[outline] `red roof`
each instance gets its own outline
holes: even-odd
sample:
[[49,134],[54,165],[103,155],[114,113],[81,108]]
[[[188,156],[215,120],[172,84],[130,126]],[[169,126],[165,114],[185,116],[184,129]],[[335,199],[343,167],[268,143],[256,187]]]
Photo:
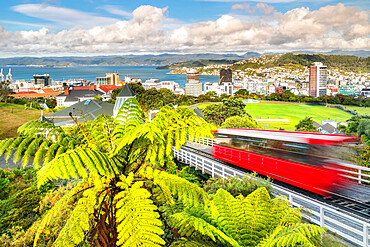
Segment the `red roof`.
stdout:
[[269,139],[285,141],[301,143],[320,145],[334,145],[344,143],[355,143],[359,141],[359,137],[355,136],[336,135],[316,133],[299,132],[283,131],[266,130],[246,129],[218,129],[214,133],[223,134],[234,135],[267,139]]
[[120,88],[121,86],[122,85],[117,86],[119,85],[99,85],[99,89],[105,92],[106,93],[113,90],[117,88]]
[[18,92],[18,93],[14,95],[23,94],[21,95],[28,94],[37,94],[37,92],[33,91],[20,91],[22,92]]
[[73,90],[79,90],[90,89],[94,89],[95,90],[96,89],[96,85],[91,85],[89,86],[77,86],[73,87],[72,91]]

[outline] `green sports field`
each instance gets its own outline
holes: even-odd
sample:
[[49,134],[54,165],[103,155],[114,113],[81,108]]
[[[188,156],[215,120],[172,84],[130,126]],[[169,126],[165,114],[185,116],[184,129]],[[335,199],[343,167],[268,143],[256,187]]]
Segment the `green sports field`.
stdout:
[[359,114],[364,115],[368,115],[366,114],[370,115],[370,107],[366,107],[350,106],[342,106],[345,108],[350,110],[355,111]]
[[[250,114],[256,119],[260,118],[265,119],[287,119],[291,122],[258,122],[261,126],[263,126],[267,129],[277,129],[282,128],[286,130],[294,130],[294,126],[302,119],[307,116],[313,117],[313,120],[320,124],[321,124],[322,120],[326,120],[329,119],[339,121],[346,121],[353,116],[345,112],[338,109],[323,106],[313,105],[309,105],[294,103],[272,103],[265,102],[261,103],[256,103],[246,104],[246,111]],[[205,103],[207,104],[198,105],[199,108],[203,108],[211,104]]]

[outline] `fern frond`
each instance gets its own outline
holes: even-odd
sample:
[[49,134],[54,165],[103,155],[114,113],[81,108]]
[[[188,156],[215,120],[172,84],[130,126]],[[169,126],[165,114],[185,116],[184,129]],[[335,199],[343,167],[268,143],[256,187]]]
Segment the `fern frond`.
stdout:
[[1,142],[0,151],[0,156],[2,156],[6,151],[9,146],[11,146],[11,145],[14,141],[16,139],[12,138],[7,138],[9,139],[6,139]]
[[45,140],[40,146],[36,153],[35,152],[35,157],[33,163],[33,165],[35,169],[39,169],[40,167],[41,160],[44,156],[46,154],[47,150],[46,148],[49,147],[50,143],[48,140]]
[[175,175],[172,175],[162,171],[157,170],[153,170],[151,166],[141,168],[139,171],[138,176],[140,176],[148,179],[152,179],[154,184],[161,184],[167,186],[171,193],[171,194],[175,196],[188,207],[199,207],[200,204],[207,206],[209,205],[209,201],[208,194],[202,189],[198,186],[186,180]]
[[134,182],[131,187],[131,182],[125,184],[123,182],[118,185],[124,190],[116,195],[115,199],[117,202],[117,211],[116,216],[118,236],[117,245],[128,246],[161,246],[165,244],[164,240],[159,235],[165,234],[160,227],[163,223],[158,219],[160,215],[156,212],[157,208],[150,199],[151,193],[143,188],[143,182]]
[[19,137],[15,139],[7,149],[6,147],[5,157],[6,161],[8,161],[12,154],[15,148],[16,149],[18,146],[23,140],[25,138]]
[[202,219],[188,214],[185,212],[177,213],[171,216],[174,221],[175,222],[173,226],[177,229],[179,234],[183,237],[194,239],[203,239],[203,240],[207,237],[215,243],[220,243],[224,246],[235,246],[233,247],[241,246],[237,242],[215,227]]
[[207,242],[200,240],[191,240],[184,238],[182,238],[174,242],[169,246],[172,247],[219,247],[220,245],[215,244]]
[[32,246],[36,247],[41,234],[47,226],[51,223],[54,218],[61,210],[68,203],[69,203],[78,192],[83,190],[91,186],[91,179],[90,181],[86,180],[83,180],[77,184],[74,188],[54,205],[42,218],[41,222],[37,231],[35,235],[34,241],[34,245]]
[[31,136],[26,138],[18,145],[16,152],[14,154],[13,161],[15,165],[21,158],[21,155],[27,150],[29,145],[35,138],[36,137]]
[[28,164],[29,160],[31,156],[35,155],[36,151],[36,148],[41,144],[43,140],[43,138],[37,138],[32,141],[27,148],[22,159],[22,163],[23,167],[26,167]]
[[71,215],[63,228],[59,234],[56,240],[52,245],[59,246],[74,247],[83,241],[85,236],[85,232],[90,228],[90,223],[89,223],[91,216],[94,212],[95,206],[97,202],[97,191],[94,189],[91,189],[84,191],[83,196],[78,202]]
[[45,155],[44,160],[44,164],[47,164],[53,157],[54,159],[54,156],[57,149],[58,151],[59,145],[60,144],[54,143],[53,143],[48,149]]
[[101,152],[88,149],[84,150],[81,148],[76,149],[68,151],[63,154],[58,156],[50,162],[42,167],[38,172],[38,187],[53,179],[68,179],[71,177],[77,178],[79,174],[83,178],[87,178],[89,173],[100,176],[113,177],[118,169],[115,162],[114,162],[105,154]]
[[278,226],[272,234],[267,238],[261,241],[258,245],[260,247],[277,247],[282,246],[286,247],[293,246],[291,247],[298,246],[303,246],[316,247],[315,242],[318,238],[322,238],[325,233],[324,229],[316,225],[308,224],[297,223],[297,224],[286,227]]

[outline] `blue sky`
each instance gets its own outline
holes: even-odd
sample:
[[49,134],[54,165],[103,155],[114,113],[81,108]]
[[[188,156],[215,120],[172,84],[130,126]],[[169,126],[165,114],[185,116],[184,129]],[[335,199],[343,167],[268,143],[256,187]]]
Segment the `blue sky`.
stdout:
[[0,16],[0,56],[25,55],[36,53],[42,55],[58,54],[62,55],[83,53],[87,55],[102,54],[181,52],[185,53],[200,52],[218,52],[269,51],[307,49],[312,50],[349,49],[370,49],[369,1],[363,0],[348,1],[324,0],[302,1],[286,0],[245,1],[221,0],[162,0],[158,1],[98,0],[14,0],[10,1],[1,1]]

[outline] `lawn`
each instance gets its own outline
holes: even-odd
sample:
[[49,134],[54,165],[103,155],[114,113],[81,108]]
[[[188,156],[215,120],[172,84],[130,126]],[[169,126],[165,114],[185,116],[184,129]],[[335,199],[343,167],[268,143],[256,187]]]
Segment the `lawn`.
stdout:
[[[31,120],[37,120],[41,115],[41,110],[37,110],[29,109],[25,110],[23,105],[12,104],[8,104],[0,103],[0,140],[6,138],[13,137],[17,137],[17,132],[18,127],[27,122]],[[44,112],[44,115],[47,115],[51,113]]]
[[[248,113],[252,115],[255,119],[259,118],[268,119],[286,119],[290,120],[290,123],[282,122],[259,122],[259,124],[267,129],[277,129],[282,128],[286,130],[294,130],[294,126],[302,119],[307,116],[313,117],[313,120],[320,124],[322,123],[322,120],[330,119],[338,121],[345,121],[349,119],[352,115],[338,109],[315,105],[309,105],[294,103],[272,103],[265,102],[261,103],[246,104],[246,109]],[[205,108],[208,104],[204,104],[197,106],[200,108]]]
[[366,107],[350,106],[343,106],[344,108],[357,112],[359,114],[364,115],[368,115],[366,114],[370,115],[370,107]]

